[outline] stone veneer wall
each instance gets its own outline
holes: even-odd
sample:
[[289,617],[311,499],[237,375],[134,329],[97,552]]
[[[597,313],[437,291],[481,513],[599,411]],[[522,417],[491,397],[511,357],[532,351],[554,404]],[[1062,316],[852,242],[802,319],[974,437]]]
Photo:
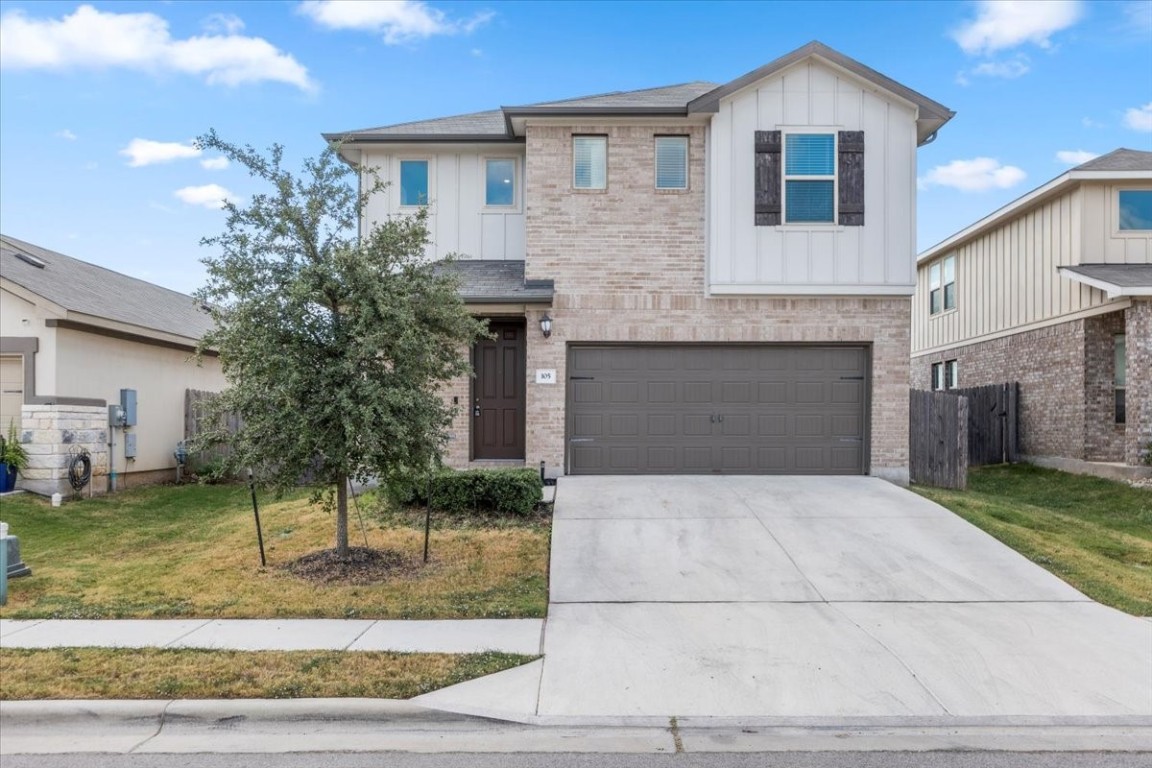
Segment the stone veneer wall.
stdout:
[[[738,342],[863,343],[872,349],[871,432],[871,472],[895,479],[907,478],[908,373],[910,305],[909,297],[713,298],[706,296],[704,127],[615,125],[529,126],[527,130],[526,216],[527,278],[555,280],[556,300],[548,312],[554,319],[552,338],[544,340],[536,330],[544,309],[528,311],[526,460],[532,466],[545,459],[550,475],[559,472],[564,458],[567,344],[578,342]],[[572,190],[571,185],[572,134],[608,135],[608,184],[606,190]],[[653,189],[653,136],[684,133],[689,136],[689,189],[680,192]],[[535,369],[556,369],[557,385],[534,384]]]
[[108,413],[106,407],[63,405],[26,405],[22,407],[22,442],[29,457],[28,466],[21,474],[16,487],[44,495],[50,495],[57,492],[67,495],[73,492],[68,480],[68,465],[73,451],[82,448],[87,449],[92,459],[92,479],[89,487],[96,493],[104,493],[107,489],[105,478],[108,471],[107,421]]
[[1137,466],[1146,460],[1144,452],[1152,449],[1149,444],[1152,440],[1152,300],[1134,299],[1126,313],[1127,416],[1126,463]]
[[970,387],[1016,381],[1020,383],[1020,409],[1019,418],[1020,452],[1026,455],[1055,456],[1084,459],[1085,388],[1084,381],[1084,320],[1074,320],[1069,322],[986,341],[956,347],[946,351],[916,357],[912,361],[912,387],[918,389],[931,389],[931,364],[948,360],[958,360],[958,386]]

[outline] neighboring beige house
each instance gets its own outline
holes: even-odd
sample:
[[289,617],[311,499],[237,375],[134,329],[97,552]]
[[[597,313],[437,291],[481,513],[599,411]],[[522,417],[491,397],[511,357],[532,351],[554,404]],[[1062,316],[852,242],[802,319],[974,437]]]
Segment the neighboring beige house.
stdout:
[[1070,170],[919,255],[912,333],[912,385],[919,389],[962,387],[1013,381],[1020,382],[1020,452],[1039,462],[1088,470],[1077,462],[1108,462],[1140,465],[1152,439],[1152,152],[1119,149]]
[[[121,477],[117,487],[150,481],[174,479],[174,448],[184,437],[184,397],[186,388],[219,391],[226,385],[217,358],[208,354],[200,366],[191,358],[196,342],[212,323],[192,297],[0,234],[0,381],[3,387],[0,421],[6,433],[10,419],[19,425],[31,462],[17,486],[40,493],[68,492],[67,467],[71,454],[82,447],[91,453],[95,467],[93,491],[107,490],[109,469]],[[125,428],[109,428],[108,404],[120,404],[122,388],[136,391],[136,425]]]
[[490,319],[495,338],[473,349],[475,379],[461,378],[445,393],[460,409],[446,457],[453,466],[546,463],[546,473],[808,473],[873,474],[901,481],[907,478],[909,332],[915,273],[916,152],[954,115],[950,109],[819,43],[812,43],[726,84],[700,82],[523,106],[326,136],[353,165],[375,168],[391,187],[366,210],[369,222],[430,207],[433,257],[458,252],[463,296],[474,313]]

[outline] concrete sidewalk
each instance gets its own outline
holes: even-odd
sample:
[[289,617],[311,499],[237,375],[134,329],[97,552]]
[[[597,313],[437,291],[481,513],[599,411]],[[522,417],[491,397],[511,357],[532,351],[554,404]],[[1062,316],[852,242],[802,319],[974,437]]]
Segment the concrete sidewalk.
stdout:
[[173,620],[0,620],[0,648],[118,647],[123,648],[189,648],[254,651],[323,650],[467,653],[495,651],[528,655],[541,654],[543,623],[542,619],[405,621],[399,620],[282,619],[274,620]]

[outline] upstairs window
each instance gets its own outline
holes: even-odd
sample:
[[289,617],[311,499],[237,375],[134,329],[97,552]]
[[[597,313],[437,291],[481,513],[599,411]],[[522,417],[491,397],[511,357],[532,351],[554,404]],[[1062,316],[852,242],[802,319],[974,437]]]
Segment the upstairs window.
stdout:
[[656,136],[655,141],[655,187],[659,189],[682,190],[687,189],[688,143],[688,136]]
[[835,134],[790,133],[785,135],[784,160],[785,172],[784,177],[785,223],[833,223],[835,219]]
[[429,177],[427,160],[401,160],[400,165],[400,206],[418,206],[427,205],[429,201]]
[[1118,195],[1118,207],[1119,211],[1118,228],[1122,231],[1145,231],[1152,230],[1152,190],[1119,190]]
[[949,256],[930,265],[929,270],[929,292],[930,314],[936,314],[956,308],[955,263],[955,256]]
[[573,137],[573,187],[577,189],[606,189],[607,173],[607,136],[598,136],[578,135]]
[[516,201],[516,161],[511,158],[491,158],[486,160],[485,167],[486,184],[485,189],[485,205],[491,207],[503,207],[514,206]]

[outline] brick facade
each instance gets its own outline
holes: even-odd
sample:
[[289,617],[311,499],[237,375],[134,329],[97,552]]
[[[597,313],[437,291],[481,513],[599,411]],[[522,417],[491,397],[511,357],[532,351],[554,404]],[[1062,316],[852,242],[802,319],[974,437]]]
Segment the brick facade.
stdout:
[[1127,410],[1126,463],[1136,465],[1149,461],[1147,452],[1152,450],[1152,299],[1134,299],[1131,306],[1126,312]]
[[[995,339],[963,345],[913,359],[911,384],[916,389],[931,389],[931,364],[957,359],[960,388],[1015,381],[1020,383],[1020,450],[1023,455],[1138,464],[1140,434],[1152,440],[1152,379],[1150,341],[1152,337],[1152,302],[1137,301],[1128,309],[1066,322]],[[1115,335],[1127,334],[1127,424],[1115,423]]]
[[[556,300],[547,311],[554,320],[552,338],[543,339],[537,328],[544,309],[527,311],[526,461],[531,467],[545,460],[551,474],[561,474],[565,457],[565,388],[568,344],[578,342],[727,342],[864,343],[872,349],[870,433],[871,472],[895,479],[907,477],[908,365],[911,303],[908,297],[713,298],[706,295],[704,126],[587,125],[571,127],[529,126],[527,133],[526,190],[526,278],[555,280]],[[608,135],[608,185],[605,191],[571,189],[572,134]],[[659,134],[689,135],[689,189],[683,192],[653,189],[653,140]],[[467,464],[470,431],[466,407],[461,409],[447,457],[455,467]],[[556,369],[558,384],[546,385],[533,382],[536,369]],[[467,404],[468,381],[460,380],[444,390]]]

